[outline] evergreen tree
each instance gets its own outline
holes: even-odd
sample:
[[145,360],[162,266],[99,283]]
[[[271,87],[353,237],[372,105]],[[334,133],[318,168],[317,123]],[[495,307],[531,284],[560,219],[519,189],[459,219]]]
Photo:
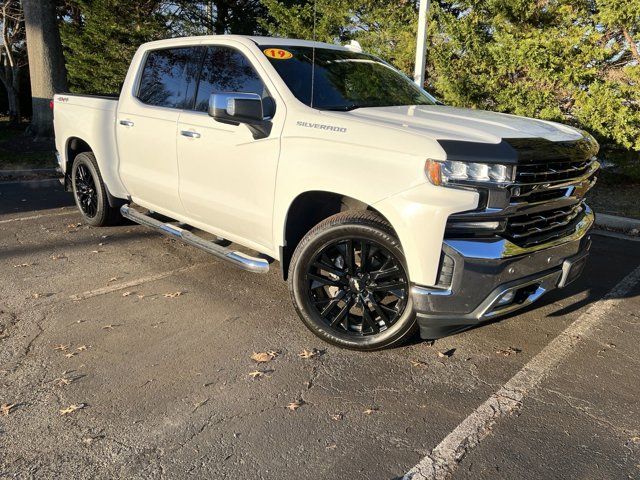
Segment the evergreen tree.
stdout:
[[[605,142],[630,151],[640,152],[640,59],[637,43],[640,39],[640,0],[546,0],[534,2],[526,0],[433,0],[429,30],[428,67],[428,88],[448,104],[499,111],[569,123],[591,130]],[[390,2],[377,0],[317,0],[316,39],[340,43],[352,38],[360,41],[365,49],[390,61],[409,74],[413,71],[417,25],[417,0]],[[313,1],[287,3],[281,0],[263,0],[272,18],[266,25],[273,34],[303,38],[313,38]],[[633,168],[640,174],[637,159]]]

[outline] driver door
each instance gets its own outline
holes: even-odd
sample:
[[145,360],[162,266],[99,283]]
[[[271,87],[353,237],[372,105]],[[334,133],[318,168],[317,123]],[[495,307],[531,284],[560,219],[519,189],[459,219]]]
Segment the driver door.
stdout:
[[[284,112],[278,115],[268,89],[255,67],[246,55],[238,49],[230,46],[217,45],[207,47],[197,92],[194,109],[182,111],[178,120],[177,139],[178,164],[180,173],[180,196],[188,216],[206,227],[207,231],[262,251],[271,251],[273,247],[273,229],[272,216],[277,168],[280,150],[279,136],[281,131]],[[223,92],[246,93],[256,93],[262,96],[266,106],[265,115],[273,118],[274,124],[271,135],[267,138],[256,140],[246,125],[230,125],[217,122],[207,114],[210,94]]]

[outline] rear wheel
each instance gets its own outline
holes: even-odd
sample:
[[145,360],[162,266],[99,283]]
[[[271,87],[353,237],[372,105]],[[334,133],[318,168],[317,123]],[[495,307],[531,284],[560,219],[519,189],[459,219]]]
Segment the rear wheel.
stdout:
[[73,192],[76,204],[86,223],[93,226],[102,226],[113,225],[117,223],[122,219],[118,208],[111,207],[109,203],[107,191],[101,176],[99,170],[95,157],[90,151],[77,155],[73,163],[71,174]]
[[400,244],[388,223],[377,214],[367,211],[349,211],[333,216],[319,224],[307,234],[298,246],[292,260],[289,277],[290,292],[295,306],[301,318],[310,330],[326,341],[341,347],[359,350],[376,350],[400,343],[413,335],[415,328],[415,317],[410,296],[410,285],[403,253]]

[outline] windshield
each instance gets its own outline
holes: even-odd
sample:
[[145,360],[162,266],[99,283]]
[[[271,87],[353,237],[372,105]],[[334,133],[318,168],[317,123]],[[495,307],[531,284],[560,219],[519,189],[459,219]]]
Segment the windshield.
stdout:
[[[370,107],[420,105],[433,105],[437,102],[408,78],[383,61],[370,55],[341,50],[318,48],[314,49],[310,47],[267,47],[262,47],[264,53],[297,99],[310,107],[326,110],[349,111],[357,108]],[[315,68],[312,66],[315,54]]]

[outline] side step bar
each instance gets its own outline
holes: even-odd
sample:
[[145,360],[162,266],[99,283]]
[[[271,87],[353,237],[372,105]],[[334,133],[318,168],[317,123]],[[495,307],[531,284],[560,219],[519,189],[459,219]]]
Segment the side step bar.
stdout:
[[128,205],[124,205],[120,209],[122,216],[136,223],[159,231],[165,234],[178,239],[188,244],[205,251],[223,260],[227,261],[244,270],[256,273],[265,273],[269,272],[269,263],[264,259],[252,257],[240,252],[230,250],[215,243],[204,239],[188,231],[171,224],[161,222],[147,215],[141,213],[135,210]]

